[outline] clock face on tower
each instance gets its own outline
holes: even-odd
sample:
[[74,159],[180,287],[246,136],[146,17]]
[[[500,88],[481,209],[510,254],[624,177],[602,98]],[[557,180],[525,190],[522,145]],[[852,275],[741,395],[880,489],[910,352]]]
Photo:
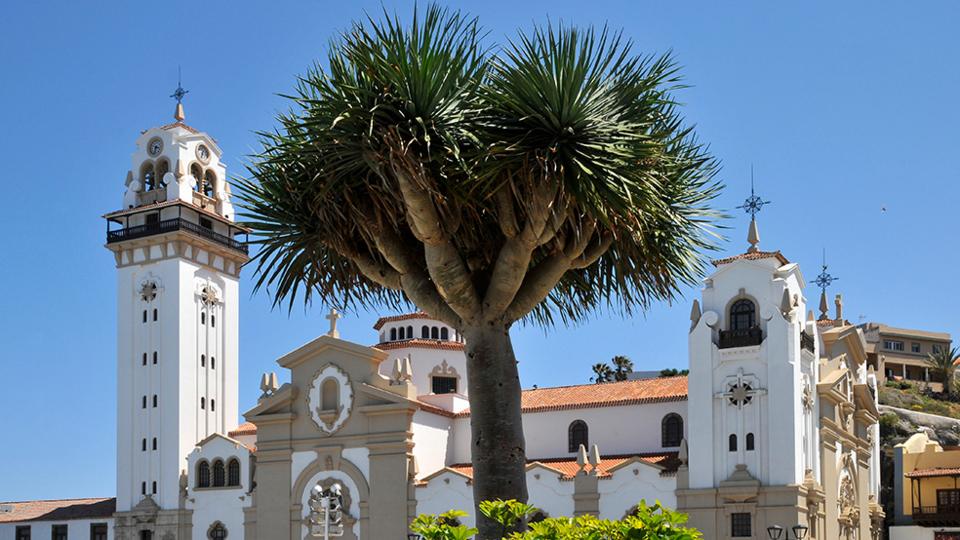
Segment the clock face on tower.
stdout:
[[150,141],[148,147],[148,151],[151,156],[156,156],[160,154],[163,147],[161,139],[154,139]]
[[210,153],[208,148],[205,145],[201,144],[197,148],[197,156],[201,161],[206,162],[210,159]]

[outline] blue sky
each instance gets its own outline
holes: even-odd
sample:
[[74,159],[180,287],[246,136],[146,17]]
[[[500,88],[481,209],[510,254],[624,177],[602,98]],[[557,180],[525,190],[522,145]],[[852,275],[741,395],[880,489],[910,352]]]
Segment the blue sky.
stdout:
[[[0,156],[3,196],[0,224],[6,234],[0,271],[0,364],[5,380],[0,398],[0,501],[115,494],[115,273],[111,254],[103,247],[105,226],[100,216],[119,207],[133,143],[140,130],[170,121],[178,65],[182,65],[188,122],[218,138],[231,173],[240,175],[245,157],[255,149],[254,130],[270,129],[296,76],[324,57],[328,40],[366,10],[377,13],[380,2],[237,1],[192,2],[17,2],[6,6],[0,24]],[[750,165],[755,166],[758,191],[773,202],[760,216],[762,248],[780,249],[813,280],[824,247],[837,282],[831,291],[844,293],[847,318],[941,331],[959,332],[952,278],[958,262],[954,213],[958,193],[957,142],[960,40],[955,39],[960,3],[845,2],[525,1],[488,0],[481,3],[449,2],[478,16],[496,41],[547,17],[583,25],[608,23],[622,27],[644,53],[673,50],[691,87],[680,95],[687,116],[724,165],[720,178],[728,186],[717,205],[732,212],[749,192]],[[640,370],[687,366],[686,323],[695,288],[675,305],[655,305],[646,315],[627,320],[602,315],[575,328],[518,328],[513,333],[524,386],[586,383],[592,363],[625,353]],[[323,307],[274,312],[265,294],[253,295],[249,270],[241,284],[241,412],[255,403],[259,373],[274,368],[274,359],[324,331]],[[372,344],[375,313],[349,313],[341,323],[344,338]],[[745,246],[746,216],[736,210],[724,253],[740,252]],[[386,3],[407,14],[411,1]]]

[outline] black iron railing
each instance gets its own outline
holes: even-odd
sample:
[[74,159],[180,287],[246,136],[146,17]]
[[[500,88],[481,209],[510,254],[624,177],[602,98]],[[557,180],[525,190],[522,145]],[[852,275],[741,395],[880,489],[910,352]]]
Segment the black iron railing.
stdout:
[[227,236],[217,233],[210,229],[182,218],[174,218],[107,232],[107,244],[135,239],[181,230],[185,230],[230,248],[248,254],[248,246],[244,243]]
[[940,505],[938,506],[927,506],[913,507],[912,517],[915,524],[931,526],[956,526],[960,525],[960,505]]
[[721,330],[719,333],[719,348],[721,349],[750,346],[760,345],[763,338],[762,331],[758,326],[746,329],[728,330]]
[[801,330],[800,335],[800,343],[802,348],[807,350],[812,353],[816,352],[815,351],[815,345],[814,338],[804,330]]

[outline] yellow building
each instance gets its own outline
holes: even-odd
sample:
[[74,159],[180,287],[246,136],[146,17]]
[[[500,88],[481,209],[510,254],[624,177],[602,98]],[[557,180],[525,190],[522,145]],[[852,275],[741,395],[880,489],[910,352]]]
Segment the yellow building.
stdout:
[[921,432],[912,436],[905,442],[897,445],[894,450],[894,466],[895,526],[890,528],[890,540],[960,540],[960,447],[944,447],[929,438],[926,433]]

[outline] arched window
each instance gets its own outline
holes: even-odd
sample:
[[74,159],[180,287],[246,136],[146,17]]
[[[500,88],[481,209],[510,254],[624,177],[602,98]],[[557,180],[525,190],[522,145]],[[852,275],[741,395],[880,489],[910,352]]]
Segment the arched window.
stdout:
[[210,325],[211,327],[215,327],[215,315],[211,314],[210,319]]
[[148,396],[144,395],[142,397],[142,408],[145,409],[147,408],[147,397]]
[[444,340],[448,340],[449,338],[449,332],[448,328],[444,327],[443,326],[440,330],[440,339]]
[[147,353],[143,353],[142,360],[142,365],[146,366],[147,364]]
[[746,435],[746,441],[745,443],[747,452],[748,451],[753,451],[755,448],[755,442],[754,434],[751,432]]
[[201,397],[200,400],[200,407],[201,409],[205,409],[206,401],[204,397]]
[[155,309],[153,309],[153,321],[157,321],[158,319],[158,311],[155,307]]
[[141,451],[146,451],[147,443],[147,439],[143,437],[141,447]]
[[429,339],[430,335],[430,330],[428,326],[424,325],[421,329],[421,338],[425,339]]
[[431,330],[431,339],[439,339],[439,331],[437,327],[432,327]]
[[208,538],[211,540],[222,540],[227,538],[227,531],[222,523],[216,521],[210,528],[208,532]]
[[211,399],[210,402],[210,409],[213,413],[215,410],[215,399]]
[[210,467],[209,463],[203,459],[197,466],[197,482],[196,487],[203,488],[210,487],[211,474]]
[[213,487],[223,487],[225,484],[225,469],[223,461],[218,459],[213,462],[212,470],[213,476]]
[[143,310],[142,322],[145,323],[147,322],[147,310]]
[[156,175],[156,180],[159,186],[167,186],[164,182],[164,176],[170,169],[169,161],[165,159],[158,160]]
[[152,356],[152,360],[153,364],[157,364],[158,362],[158,352],[156,351],[154,351]]
[[407,332],[406,333],[407,339],[413,339],[414,335],[412,326],[408,326],[407,328]]
[[227,467],[227,486],[240,486],[240,462],[234,458],[229,460]]
[[157,439],[155,436],[152,440],[152,450],[157,450]]
[[158,397],[155,393],[152,398],[152,405],[155,409],[158,405]]
[[586,423],[581,420],[576,420],[570,424],[568,430],[568,452],[578,452],[580,444],[588,448],[588,428]]
[[751,300],[745,299],[735,301],[730,309],[730,330],[746,330],[756,326],[756,309],[754,304]]
[[202,168],[197,164],[195,163],[191,165],[190,170],[191,174],[196,182],[194,186],[194,190],[197,191],[202,192],[203,173]]
[[146,162],[142,165],[141,172],[141,178],[144,191],[152,191],[158,187],[156,177],[156,173],[152,162]]
[[336,379],[331,377],[324,380],[321,387],[321,402],[322,410],[327,411],[337,410],[339,403],[339,385]]
[[214,197],[215,175],[212,170],[207,170],[204,176],[203,186],[202,193],[209,197]]
[[737,451],[737,438],[736,434],[730,434],[728,438],[728,450],[731,452]]
[[666,448],[680,446],[683,435],[683,421],[681,416],[675,413],[670,413],[663,418],[662,423],[662,446]]
[[211,369],[215,369],[215,357],[212,357],[211,355],[210,362],[210,367]]
[[201,312],[201,316],[200,321],[201,321],[201,325],[204,325],[206,322],[206,316],[205,312]]
[[205,355],[201,355],[200,360],[201,367],[205,367],[206,363],[206,359]]
[[152,494],[156,494],[157,492],[157,482],[153,480],[151,488],[151,492]]
[[144,481],[142,482],[141,483],[141,491],[142,495],[146,495],[146,482]]
[[397,328],[391,328],[390,333],[390,341],[396,341],[397,339]]

